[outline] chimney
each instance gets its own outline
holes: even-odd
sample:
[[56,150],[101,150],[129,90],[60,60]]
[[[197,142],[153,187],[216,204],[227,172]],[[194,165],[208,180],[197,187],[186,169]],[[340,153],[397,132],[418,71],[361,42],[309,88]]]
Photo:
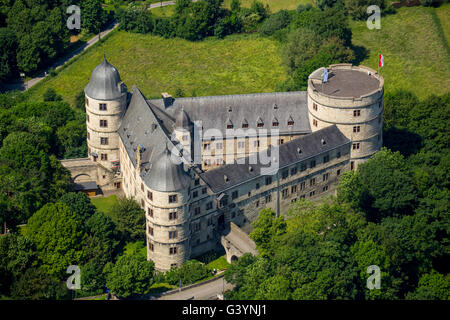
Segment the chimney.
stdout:
[[165,109],[166,108],[167,108],[174,104],[173,103],[175,99],[169,94],[166,92],[165,92],[161,93],[161,94],[164,104]]

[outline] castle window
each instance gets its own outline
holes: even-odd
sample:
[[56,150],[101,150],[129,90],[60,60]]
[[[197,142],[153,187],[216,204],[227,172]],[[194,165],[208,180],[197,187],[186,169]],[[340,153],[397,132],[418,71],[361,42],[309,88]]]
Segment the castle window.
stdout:
[[88,123],[90,120],[89,116],[90,115],[86,114],[86,119]]
[[200,184],[200,180],[198,179],[199,178],[195,179],[194,185],[196,186]]
[[177,212],[169,212],[169,220],[176,220],[177,218]]
[[196,215],[200,214],[201,210],[200,211],[200,207],[196,207],[195,209],[194,207],[194,215]]
[[87,138],[89,141],[90,137],[90,132],[88,130],[87,134]]
[[293,175],[297,174],[297,167],[293,167],[292,169],[291,167],[291,171],[290,174]]
[[232,194],[232,199],[234,199],[238,198],[238,191],[236,190],[237,191],[233,191]]
[[169,203],[173,203],[177,202],[177,195],[169,195]]
[[339,176],[341,172],[341,170],[339,168],[337,171],[337,176]]
[[85,98],[85,102],[88,107],[89,105],[89,100],[86,96]]
[[354,110],[353,113],[354,117],[359,117],[361,113],[361,110]]
[[316,119],[313,119],[313,125],[317,127],[318,125],[318,123]]
[[311,197],[315,195],[315,190],[314,190],[310,192],[309,196]]
[[107,120],[100,120],[100,127],[107,127],[108,125],[107,124]]
[[141,199],[141,206],[144,210],[145,206],[145,203],[143,199]]
[[206,194],[207,192],[207,188],[205,187],[206,188],[202,188],[202,194]]
[[354,170],[354,161],[351,161],[351,170]]
[[213,204],[211,201],[207,203],[206,206],[206,210],[211,210],[213,208]]
[[227,129],[233,129],[233,125],[230,123],[228,124],[227,125]]
[[340,158],[341,156],[341,152],[337,152],[336,157],[336,158]]
[[326,173],[324,174],[323,175],[323,181],[327,181],[329,177],[329,175],[330,174]]
[[292,117],[293,116],[290,116],[287,123],[289,127],[290,126],[293,126],[294,125],[294,121]]
[[310,163],[310,167],[313,168],[316,166],[316,160],[312,160]]
[[188,141],[188,135],[183,135],[182,137],[182,141]]
[[259,201],[258,199],[255,203],[255,206],[258,207],[259,207]]
[[254,146],[255,148],[260,147],[260,142],[261,141],[257,140],[255,141],[254,142]]
[[154,209],[148,208],[147,212],[148,212],[149,217],[153,217],[153,210]]
[[297,185],[292,185],[291,188],[291,193],[293,193],[297,192]]
[[282,172],[282,179],[286,179],[289,175],[289,171],[287,170],[286,170]]
[[278,121],[273,121],[272,125],[274,126],[272,127],[278,127],[279,123]]
[[265,181],[266,185],[270,185],[272,182],[272,177],[266,177]]
[[194,191],[193,194],[193,198],[197,198],[198,196],[198,191]]
[[204,150],[210,150],[210,145],[211,144],[208,143],[204,144]]
[[258,190],[260,188],[260,184],[258,183],[256,183],[255,189]]
[[356,133],[360,132],[360,126],[354,126],[353,128],[353,132]]
[[152,201],[153,199],[152,192],[148,191],[147,194],[147,198]]
[[223,146],[222,142],[218,142],[217,144],[216,142],[216,149],[222,149],[223,147]]
[[173,269],[177,268],[177,263],[172,263],[170,266],[171,269]]
[[99,106],[99,110],[102,111],[106,111],[107,109],[107,105],[104,103],[100,103]]
[[243,123],[242,126],[242,128],[248,128],[248,123]]
[[101,160],[106,161],[108,160],[107,154],[101,154]]
[[269,194],[270,195],[266,195],[265,198],[265,202],[267,203],[271,202],[271,195]]
[[170,248],[169,249],[169,253],[170,255],[174,255],[177,254],[177,247],[172,247]]
[[145,184],[141,183],[141,191],[144,191],[144,185]]
[[325,163],[329,162],[329,155],[327,155],[323,157],[323,162]]
[[328,186],[324,186],[322,190],[324,192],[328,190]]
[[361,149],[360,148],[360,143],[353,143],[353,150]]
[[151,236],[155,235],[154,234],[154,231],[152,227],[148,227],[148,231]]
[[154,247],[153,243],[149,243],[149,250],[153,252],[154,251]]
[[316,103],[313,103],[313,108],[316,112],[318,108]]
[[315,178],[311,178],[313,179],[310,179],[310,186],[316,185],[315,184],[316,181]]
[[282,145],[284,143],[284,139],[278,139],[278,145]]
[[307,168],[307,167],[306,163],[302,163],[300,167],[300,171],[302,172],[306,170]]
[[306,181],[304,181],[300,183],[300,190],[304,190],[306,185],[305,182]]
[[177,237],[177,231],[169,231],[169,239],[176,239]]
[[245,148],[245,141],[241,141],[243,142],[238,142],[238,148],[241,149]]

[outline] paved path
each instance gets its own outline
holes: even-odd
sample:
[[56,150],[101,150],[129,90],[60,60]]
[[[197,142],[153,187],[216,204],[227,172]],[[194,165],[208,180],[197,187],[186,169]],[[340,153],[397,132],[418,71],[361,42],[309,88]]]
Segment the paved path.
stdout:
[[[93,45],[98,42],[99,36],[95,35],[94,37],[89,40],[84,44],[80,46],[70,53],[65,56],[61,58],[49,68],[43,71],[37,76],[24,83],[22,80],[16,80],[16,82],[3,84],[0,87],[0,92],[7,91],[16,90],[25,91],[27,90],[39,82],[47,76],[48,76],[51,69],[58,69],[66,63],[73,59],[81,53],[86,50]],[[148,9],[150,9],[172,5],[174,5],[176,1],[165,1],[156,3],[149,5]],[[103,31],[100,34],[100,38],[102,38],[108,34],[118,26],[118,22],[113,22]],[[195,2],[199,0],[191,0]]]
[[225,291],[233,289],[233,285],[228,283],[221,277],[221,278],[199,286],[179,292],[162,296],[157,299],[160,300],[217,300],[217,294],[221,295],[224,287]]

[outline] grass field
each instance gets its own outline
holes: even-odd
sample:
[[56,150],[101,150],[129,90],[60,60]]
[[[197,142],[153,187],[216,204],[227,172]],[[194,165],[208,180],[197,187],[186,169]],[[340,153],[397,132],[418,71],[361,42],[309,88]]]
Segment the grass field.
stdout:
[[105,53],[108,60],[117,67],[122,79],[130,89],[135,83],[148,98],[153,97],[160,97],[160,92],[168,92],[173,94],[177,88],[181,88],[188,97],[194,92],[198,95],[216,95],[242,93],[271,92],[275,89],[276,83],[285,79],[285,72],[281,64],[280,48],[276,41],[254,35],[235,35],[222,40],[212,38],[201,42],[191,42],[180,39],[166,39],[150,35],[133,34],[121,31],[113,31],[109,38],[89,50],[75,61],[59,72],[57,76],[47,78],[29,90],[30,99],[37,100],[42,100],[42,95],[48,88],[52,88],[66,100],[72,103],[77,93],[81,91],[89,81],[90,75],[95,66],[101,62]]
[[91,198],[91,201],[94,206],[100,211],[106,214],[106,215],[110,215],[111,208],[115,206],[118,202],[117,197],[116,195],[112,195],[108,197],[101,197]]
[[[272,12],[276,12],[283,9],[290,10],[296,9],[299,4],[311,3],[311,0],[257,0],[264,4],[268,4],[271,11]],[[254,0],[241,0],[241,6],[249,8],[252,4]],[[232,0],[224,0],[224,5],[229,8],[232,1]]]
[[230,265],[226,260],[225,256],[220,256],[220,257],[208,263],[207,265],[210,269],[214,269],[219,270],[227,269]]
[[[353,44],[365,47],[368,51],[368,57],[363,60],[361,64],[377,69],[377,55],[381,52],[384,56],[384,66],[380,72],[385,77],[385,90],[390,91],[400,88],[410,90],[420,97],[425,97],[431,94],[440,94],[450,91],[450,59],[446,42],[441,30],[448,36],[449,32],[449,22],[445,18],[449,16],[449,5],[437,9],[421,7],[400,8],[397,13],[381,18],[381,30],[369,30],[364,22],[352,22]],[[433,18],[434,10],[438,12],[438,16],[442,26],[442,30]]]
[[173,14],[175,13],[175,7],[174,5],[170,5],[172,6],[159,7],[151,9],[151,13],[154,15],[158,17],[169,17]]

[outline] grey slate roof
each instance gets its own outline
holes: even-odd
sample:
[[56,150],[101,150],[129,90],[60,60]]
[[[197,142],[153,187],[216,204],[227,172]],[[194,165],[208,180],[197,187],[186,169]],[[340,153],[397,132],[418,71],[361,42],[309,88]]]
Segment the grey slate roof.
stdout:
[[76,191],[93,190],[97,190],[98,188],[96,181],[88,181],[86,182],[82,182],[74,183],[74,190]]
[[[332,125],[308,135],[302,136],[279,146],[274,148],[279,148],[279,169],[332,149],[350,142],[350,140],[343,135],[336,125]],[[245,164],[230,164],[210,170],[200,174],[200,176],[211,188],[213,192],[218,193],[249,180],[257,177],[261,175],[261,169],[269,166],[260,164],[249,164],[249,158],[245,158]],[[262,151],[267,157],[273,153]],[[225,182],[226,175],[228,182]],[[326,143],[322,143],[323,138]],[[297,152],[300,148],[301,153]]]
[[120,78],[119,74],[116,68],[107,62],[106,57],[92,72],[90,80],[88,84],[85,88],[85,92],[88,97],[99,100],[112,100],[120,98],[122,95],[126,94],[126,86],[122,82]]
[[[257,124],[259,117],[264,124],[263,129],[279,129],[281,134],[289,134],[310,133],[311,130],[308,118],[307,101],[307,92],[281,92],[279,93],[266,93],[235,95],[213,96],[185,98],[179,98],[175,99],[174,103],[166,109],[162,99],[148,100],[149,104],[156,106],[154,113],[163,112],[175,119],[182,106],[192,122],[202,120],[203,130],[212,128],[221,130],[225,137],[227,123],[232,123],[235,129],[242,128],[242,123],[247,121],[249,129],[257,129]],[[279,122],[279,127],[272,127],[272,121],[275,117]],[[293,118],[294,125],[288,126],[288,119]],[[174,129],[166,126],[168,132]]]
[[184,169],[182,163],[176,165],[171,158],[171,151],[166,147],[162,153],[155,157],[148,173],[145,178],[148,187],[154,190],[164,192],[172,192],[181,190],[189,187],[190,181],[190,176]]

